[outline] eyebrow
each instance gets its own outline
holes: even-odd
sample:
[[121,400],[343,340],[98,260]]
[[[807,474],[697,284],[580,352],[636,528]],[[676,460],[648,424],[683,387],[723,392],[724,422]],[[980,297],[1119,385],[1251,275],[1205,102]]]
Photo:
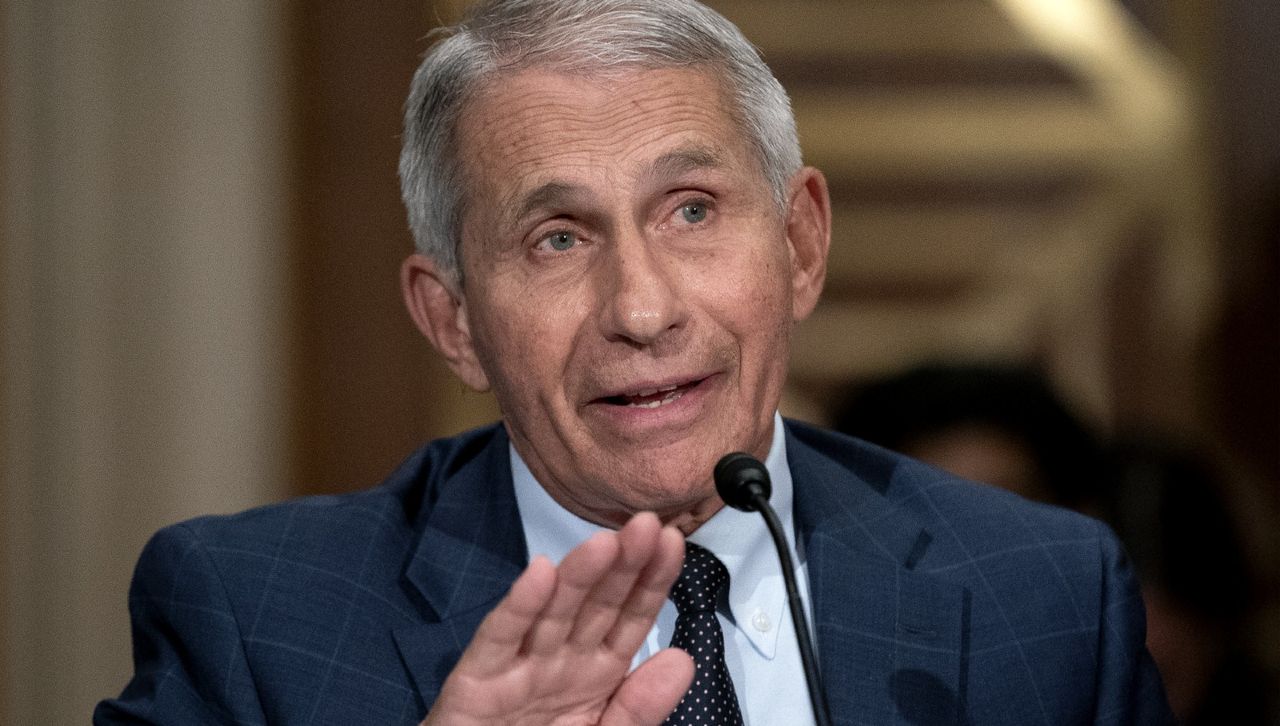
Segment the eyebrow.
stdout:
[[[650,181],[671,179],[693,171],[718,168],[724,166],[723,156],[709,147],[695,146],[668,152],[658,157],[642,175]],[[562,181],[551,181],[538,186],[522,197],[511,219],[521,220],[534,211],[546,208],[568,206],[570,202],[580,200],[588,191],[582,186]]]
[[527,215],[536,210],[547,207],[564,206],[568,200],[581,197],[584,190],[580,186],[559,181],[552,181],[539,186],[524,196],[518,206],[514,219],[522,219]]
[[726,165],[722,155],[712,148],[701,146],[694,146],[669,152],[657,158],[645,175],[652,179],[666,179],[680,176],[691,171],[718,168]]

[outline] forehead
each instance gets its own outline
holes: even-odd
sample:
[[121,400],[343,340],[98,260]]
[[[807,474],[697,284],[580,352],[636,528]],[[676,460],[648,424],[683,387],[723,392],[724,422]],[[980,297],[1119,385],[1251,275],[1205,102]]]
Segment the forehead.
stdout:
[[498,201],[510,202],[525,190],[565,177],[610,176],[643,172],[658,159],[679,149],[694,149],[728,167],[756,166],[730,111],[732,107],[717,76],[708,70],[684,68],[624,71],[601,78],[534,69],[499,75],[485,84],[465,108],[459,127],[460,156],[471,192],[498,194]]

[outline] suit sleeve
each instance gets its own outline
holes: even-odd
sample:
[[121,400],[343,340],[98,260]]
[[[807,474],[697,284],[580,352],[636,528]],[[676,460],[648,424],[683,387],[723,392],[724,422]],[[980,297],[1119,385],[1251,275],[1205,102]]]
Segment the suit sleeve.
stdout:
[[265,719],[245,657],[240,630],[222,580],[207,549],[189,525],[177,525],[158,532],[146,546],[136,567],[129,595],[133,643],[134,676],[118,698],[100,702],[93,715],[94,726],[110,726],[118,724],[189,725],[224,724],[265,724]]
[[1137,581],[1127,556],[1113,534],[1104,526],[1099,524],[1101,545],[1102,595],[1097,701],[1094,723],[1098,726],[1161,726],[1175,724],[1157,668],[1145,645],[1146,627],[1145,612]]

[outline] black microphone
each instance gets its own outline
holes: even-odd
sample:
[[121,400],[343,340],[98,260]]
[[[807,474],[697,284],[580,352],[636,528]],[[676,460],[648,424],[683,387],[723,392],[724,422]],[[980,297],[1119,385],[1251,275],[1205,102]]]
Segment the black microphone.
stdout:
[[771,495],[771,480],[767,470],[761,462],[746,453],[736,452],[722,457],[716,465],[713,474],[717,491],[721,498],[730,506],[743,511],[760,511],[768,506],[768,500]]
[[830,726],[830,719],[815,657],[808,623],[798,591],[793,565],[783,529],[775,512],[768,502],[772,490],[770,477],[764,464],[747,453],[735,452],[722,457],[716,465],[713,474],[717,491],[726,504],[742,511],[758,511],[763,515],[779,556],[793,622],[815,719],[818,726]]

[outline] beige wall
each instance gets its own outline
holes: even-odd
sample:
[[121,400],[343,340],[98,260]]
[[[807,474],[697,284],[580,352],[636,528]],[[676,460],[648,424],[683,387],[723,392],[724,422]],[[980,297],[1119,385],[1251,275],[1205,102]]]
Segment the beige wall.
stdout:
[[159,526],[198,513],[234,510],[277,497],[283,480],[282,437],[285,201],[280,190],[285,172],[284,4],[263,2],[11,0],[0,6],[0,109],[2,118],[0,230],[0,484],[3,616],[0,637],[0,722],[9,724],[84,723],[95,700],[118,691],[130,673],[126,589],[132,565],[147,536]]

